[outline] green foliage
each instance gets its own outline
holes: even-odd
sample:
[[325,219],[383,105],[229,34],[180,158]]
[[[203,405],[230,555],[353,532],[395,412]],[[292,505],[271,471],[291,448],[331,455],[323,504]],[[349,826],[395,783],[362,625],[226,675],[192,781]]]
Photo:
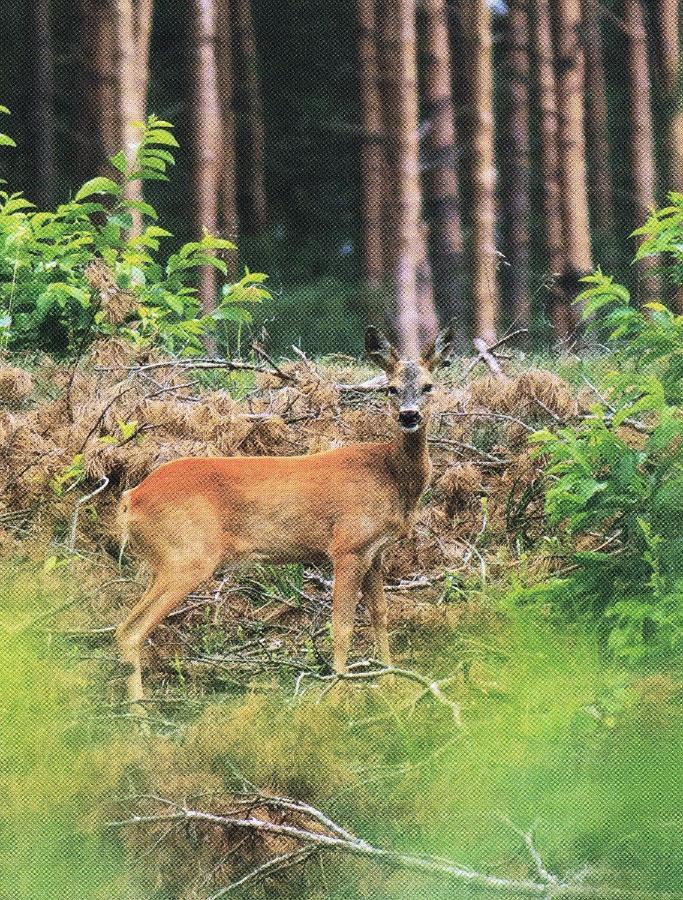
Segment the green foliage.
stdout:
[[[82,666],[43,630],[51,610],[69,602],[74,586],[56,573],[56,565],[44,566],[42,571],[31,566],[16,567],[5,564],[0,572],[3,601],[0,619],[0,789],[3,798],[0,810],[0,897],[21,900],[61,900],[66,897],[80,900],[131,899],[140,895],[123,873],[121,850],[108,837],[88,824],[94,778],[94,751],[99,747],[84,719],[89,707]],[[38,628],[25,628],[34,619]]]
[[[577,572],[547,593],[567,607],[587,609],[602,622],[612,651],[636,661],[653,652],[677,649],[683,638],[683,417],[681,413],[683,362],[683,319],[658,302],[647,303],[641,311],[633,307],[627,290],[599,271],[584,280],[589,286],[579,297],[588,326],[601,332],[614,352],[613,369],[605,378],[604,395],[579,426],[540,431],[530,439],[547,460],[546,511],[551,524],[561,527],[574,543],[583,535],[595,535],[592,549],[572,553]],[[671,207],[649,219],[650,235],[639,255],[673,248],[683,237],[683,208]],[[673,217],[676,208],[676,227],[658,228],[660,223]]]
[[[158,344],[171,352],[189,354],[203,352],[202,337],[219,329],[226,339],[233,336],[226,323],[233,323],[236,332],[252,321],[248,306],[271,297],[262,285],[266,275],[247,271],[235,285],[225,284],[216,310],[210,315],[202,315],[196,289],[197,271],[211,265],[226,279],[229,268],[219,254],[236,250],[232,242],[206,234],[200,240],[186,243],[164,261],[158,255],[161,241],[173,235],[156,223],[157,213],[148,202],[127,197],[126,185],[139,180],[167,180],[166,170],[175,162],[171,151],[177,146],[170,124],[151,115],[145,124],[138,122],[142,135],[131,164],[121,151],[110,159],[120,176],[118,182],[100,175],[86,182],[67,203],[59,205],[54,212],[39,211],[19,193],[0,192],[0,344],[17,349],[44,349],[65,354],[82,347],[98,335],[116,333],[137,344]],[[87,266],[95,259],[101,259],[114,276],[116,288],[130,294],[133,300],[123,322],[114,325],[85,275]],[[136,218],[141,227],[131,231]]]

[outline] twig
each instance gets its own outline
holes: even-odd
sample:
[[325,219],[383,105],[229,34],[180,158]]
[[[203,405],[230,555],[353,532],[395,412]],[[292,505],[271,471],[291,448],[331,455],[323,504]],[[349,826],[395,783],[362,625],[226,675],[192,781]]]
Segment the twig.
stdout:
[[461,727],[462,723],[460,705],[454,701],[445,696],[441,689],[441,685],[450,682],[452,678],[432,680],[411,670],[390,666],[386,666],[365,671],[357,671],[360,667],[374,665],[374,660],[364,660],[351,665],[346,673],[334,673],[330,675],[323,675],[309,670],[301,672],[296,680],[295,689],[295,696],[301,694],[301,686],[305,678],[309,677],[327,684],[326,692],[342,681],[348,681],[371,680],[391,675],[415,682],[420,685],[440,703],[450,708],[455,724]]
[[478,352],[478,361],[483,361],[488,367],[492,374],[503,377],[503,373],[499,363],[495,358],[484,340],[480,338],[474,338],[473,343],[475,348]]
[[239,878],[210,896],[206,900],[217,900],[245,885],[255,881],[260,881],[274,873],[283,871],[309,858],[316,851],[308,846],[304,846],[294,851],[277,856],[258,866]]
[[68,546],[69,552],[73,553],[75,550],[77,527],[80,507],[92,499],[105,489],[109,484],[109,477],[103,476],[95,489],[85,497],[79,498],[76,502],[71,524],[70,536]]

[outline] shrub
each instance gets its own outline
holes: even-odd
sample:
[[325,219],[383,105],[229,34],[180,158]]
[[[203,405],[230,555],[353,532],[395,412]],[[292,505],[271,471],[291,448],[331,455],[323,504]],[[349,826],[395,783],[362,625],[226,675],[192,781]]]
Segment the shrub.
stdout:
[[[640,310],[632,305],[627,289],[599,271],[583,280],[589,285],[579,297],[587,325],[601,333],[614,353],[614,369],[608,376],[604,394],[578,426],[539,431],[531,439],[547,460],[546,512],[551,523],[560,527],[575,543],[583,535],[593,546],[573,553],[576,569],[569,579],[561,580],[550,593],[564,605],[575,603],[598,619],[607,631],[610,649],[634,661],[658,651],[675,649],[683,636],[683,417],[681,413],[683,362],[683,316],[676,315],[659,302],[648,303]],[[683,257],[683,195],[673,195],[676,204],[654,215],[639,233],[647,235],[637,257],[669,251],[677,256],[670,276],[677,281]]]
[[[271,296],[261,285],[267,276],[247,271],[235,284],[224,283],[216,310],[209,315],[202,314],[195,284],[197,270],[213,265],[227,280],[228,268],[220,253],[236,250],[230,241],[206,234],[199,240],[187,243],[161,261],[158,251],[162,240],[173,236],[157,223],[157,213],[149,203],[125,197],[124,185],[137,180],[165,180],[168,167],[174,164],[173,150],[177,145],[169,123],[151,116],[141,128],[141,139],[131,166],[121,151],[110,159],[118,180],[100,176],[87,181],[69,202],[59,205],[54,212],[38,211],[22,194],[0,192],[0,348],[41,349],[62,354],[81,350],[97,336],[117,333],[136,344],[157,344],[172,352],[189,354],[203,351],[202,337],[213,332],[225,342],[238,338],[243,325],[252,321],[248,306]],[[131,231],[134,215],[141,221],[141,228]]]

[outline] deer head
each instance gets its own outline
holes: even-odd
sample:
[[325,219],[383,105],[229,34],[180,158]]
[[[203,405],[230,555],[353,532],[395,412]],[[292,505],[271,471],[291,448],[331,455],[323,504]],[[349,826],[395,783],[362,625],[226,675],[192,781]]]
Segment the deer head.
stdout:
[[399,426],[404,433],[412,433],[425,426],[428,420],[431,394],[433,387],[432,372],[438,367],[449,363],[454,347],[455,335],[453,322],[423,348],[418,360],[400,358],[394,346],[375,328],[371,326],[365,330],[365,348],[367,357],[386,372],[388,381],[387,390],[391,405],[396,413]]

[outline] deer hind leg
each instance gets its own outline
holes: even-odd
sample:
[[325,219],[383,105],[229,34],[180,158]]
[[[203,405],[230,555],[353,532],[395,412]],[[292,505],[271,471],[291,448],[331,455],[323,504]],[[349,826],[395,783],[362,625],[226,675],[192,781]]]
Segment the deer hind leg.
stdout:
[[381,568],[382,556],[380,552],[374,559],[364,578],[362,586],[362,596],[368,608],[373,630],[375,645],[375,651],[379,660],[387,666],[391,666],[391,658],[388,638],[387,621],[387,605]]
[[345,673],[353,631],[355,613],[363,581],[371,561],[367,554],[346,553],[333,558],[334,580],[332,604],[333,666],[337,673]]
[[116,638],[122,659],[133,667],[128,680],[128,695],[131,702],[137,705],[144,697],[142,683],[141,662],[142,646],[152,630],[171,612],[177,607],[190,592],[205,580],[210,577],[220,561],[220,556],[207,559],[186,559],[181,563],[174,561],[173,567],[168,567],[158,570],[151,585],[123,623],[117,628]]

